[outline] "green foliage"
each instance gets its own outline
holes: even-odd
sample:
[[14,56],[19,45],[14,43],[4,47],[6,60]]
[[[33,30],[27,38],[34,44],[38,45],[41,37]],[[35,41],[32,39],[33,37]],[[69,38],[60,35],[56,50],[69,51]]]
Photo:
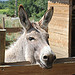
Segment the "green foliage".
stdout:
[[6,1],[1,2],[3,1],[0,1],[0,9],[4,9],[8,7],[8,1],[4,2]]
[[[15,9],[17,9],[17,17],[18,15],[18,8],[21,3],[24,7],[27,13],[28,17],[34,17],[34,19],[39,19],[43,16],[47,9],[47,6],[48,0],[17,0],[17,8],[15,5],[15,0],[10,0],[6,2],[9,2],[5,5],[8,5],[9,10],[8,10],[7,14],[11,16],[15,14]],[[2,6],[4,6],[0,4],[0,8],[3,9]],[[5,13],[5,12],[4,11],[4,13]]]
[[0,14],[6,14],[7,13],[9,9],[0,9]]
[[6,1],[1,2],[0,0],[0,14],[6,14],[7,13],[9,9],[8,8],[8,1],[4,2]]
[[7,15],[11,15],[10,16],[14,15],[15,10],[13,9],[9,9],[9,12],[8,10]]
[[18,0],[20,5],[20,1],[21,1],[21,2],[23,5],[29,17],[34,17],[35,21],[36,21],[37,18],[38,20],[43,16],[47,9],[47,6],[48,0],[22,0]]
[[[17,0],[17,13],[18,13],[18,8],[21,3],[23,5],[27,13],[28,17],[34,17],[35,21],[36,19],[40,19],[43,16],[47,9],[47,2],[48,2],[48,0]],[[15,5],[14,4],[16,3],[14,2],[15,0],[11,0],[11,1],[9,0],[10,4],[14,6],[13,8],[11,8],[11,6],[9,6],[11,9],[10,10],[12,11],[12,9],[13,9],[13,12],[12,13],[14,14],[15,11]],[[14,3],[14,4],[11,4],[11,3]],[[18,15],[18,14],[17,15]]]
[[14,15],[15,11],[15,0],[9,0],[9,4],[8,2],[9,6],[8,4],[9,12],[8,10],[7,15],[11,15],[10,16]]

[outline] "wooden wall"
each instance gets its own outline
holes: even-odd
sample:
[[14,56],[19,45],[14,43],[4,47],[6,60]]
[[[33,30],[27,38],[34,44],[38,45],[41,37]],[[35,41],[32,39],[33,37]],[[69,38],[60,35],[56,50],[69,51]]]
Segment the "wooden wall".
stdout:
[[57,58],[61,58],[68,57],[68,44],[69,40],[68,42],[69,37],[68,33],[69,35],[68,31],[69,33],[69,0],[50,0],[52,1],[48,1],[48,10],[52,5],[54,8],[54,13],[52,18],[48,26],[49,26],[48,29],[48,31],[50,35],[49,39],[50,43],[50,45],[52,49],[55,53],[57,57]]

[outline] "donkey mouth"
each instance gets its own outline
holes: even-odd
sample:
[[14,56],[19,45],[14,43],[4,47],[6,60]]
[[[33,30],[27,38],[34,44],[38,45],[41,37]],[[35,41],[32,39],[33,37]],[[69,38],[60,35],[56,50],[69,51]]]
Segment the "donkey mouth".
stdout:
[[51,69],[52,68],[52,64],[49,65],[43,64],[41,61],[40,65],[42,68]]
[[44,64],[40,61],[38,62],[40,66],[41,67],[47,69],[51,69],[52,68],[52,64]]

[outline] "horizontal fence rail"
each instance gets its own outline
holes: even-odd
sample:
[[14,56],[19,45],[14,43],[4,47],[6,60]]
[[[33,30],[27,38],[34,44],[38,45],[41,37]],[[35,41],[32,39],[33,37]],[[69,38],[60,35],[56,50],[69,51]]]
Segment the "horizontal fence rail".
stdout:
[[75,75],[75,58],[63,58],[61,59],[57,59],[55,63],[54,64],[52,69],[43,69],[37,65],[33,65],[28,62],[24,62],[12,63],[5,63],[4,65],[0,65],[0,75],[11,75],[9,74],[14,75]]
[[14,27],[12,28],[5,28],[7,33],[14,33],[22,31],[24,29],[21,27]]

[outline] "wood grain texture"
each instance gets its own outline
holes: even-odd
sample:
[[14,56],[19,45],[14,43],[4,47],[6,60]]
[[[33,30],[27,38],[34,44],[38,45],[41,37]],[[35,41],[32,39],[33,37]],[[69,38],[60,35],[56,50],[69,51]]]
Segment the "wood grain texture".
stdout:
[[68,44],[69,51],[69,55],[71,58],[72,53],[71,49],[72,51],[72,0],[69,0],[70,5],[69,6],[69,15],[70,13],[69,18],[69,46]]
[[13,28],[5,28],[7,33],[14,33],[19,32],[24,28],[20,27],[15,27]]
[[61,5],[62,4],[69,4],[69,0],[50,0],[52,4],[53,3],[57,3]]
[[53,16],[48,26],[48,32],[50,36],[49,39],[50,45],[52,49],[55,53],[57,56],[57,58],[68,57],[68,49],[69,35],[69,5],[65,3],[67,1],[68,3],[69,0],[64,1],[64,2],[63,4],[61,0],[56,0],[58,2],[54,2],[55,0],[53,2],[53,0],[50,1],[48,1],[48,10],[52,5],[54,7],[54,11]]
[[24,65],[24,62],[23,65],[18,64],[20,65],[15,64],[17,65],[12,64],[14,65],[10,64],[11,65],[0,65],[0,75],[74,75],[75,73],[75,58],[66,58],[62,59],[57,59],[55,63],[54,64],[52,69],[43,69],[37,65],[30,65],[32,64],[28,65]]
[[[51,35],[49,39],[51,43],[55,45],[56,46],[66,48],[68,44],[68,40],[67,39],[69,38],[63,35],[52,32],[50,32],[50,36]],[[65,44],[65,42],[66,42],[66,43]]]
[[59,7],[61,6],[54,6],[54,13],[63,14],[69,15],[67,14],[69,14],[68,10],[69,12],[69,6],[68,5],[66,6],[62,7],[64,6]]
[[0,29],[0,64],[3,64],[4,63],[5,51],[5,37],[6,33],[5,35],[6,30],[4,29]]
[[0,71],[0,75],[71,75],[75,74],[75,66],[74,68],[75,64],[56,64],[58,65],[54,65],[52,69],[43,69],[38,66],[17,66],[13,67],[15,66],[10,67],[0,68],[1,70]]
[[3,30],[5,27],[5,18],[3,16]]
[[52,50],[56,55],[57,58],[64,58],[68,57],[68,52],[67,48],[60,47],[50,44],[52,45],[50,45]]

